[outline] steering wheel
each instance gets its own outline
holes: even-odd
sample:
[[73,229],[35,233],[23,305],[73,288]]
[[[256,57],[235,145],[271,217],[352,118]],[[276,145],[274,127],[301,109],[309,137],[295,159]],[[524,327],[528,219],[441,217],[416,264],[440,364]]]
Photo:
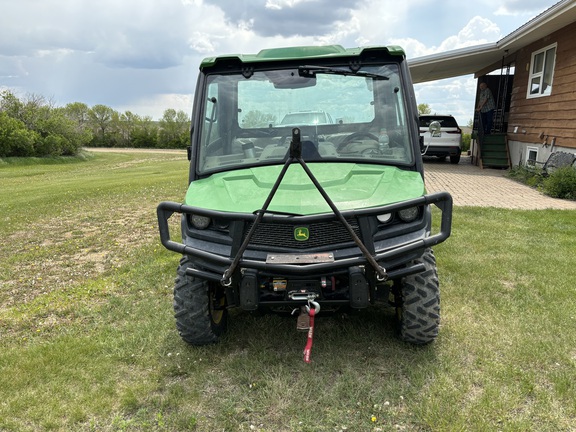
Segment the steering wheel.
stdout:
[[338,150],[341,150],[347,145],[354,140],[357,139],[364,137],[364,138],[368,138],[377,142],[378,142],[378,137],[375,135],[369,132],[363,131],[358,131],[349,135],[342,140],[338,147]]

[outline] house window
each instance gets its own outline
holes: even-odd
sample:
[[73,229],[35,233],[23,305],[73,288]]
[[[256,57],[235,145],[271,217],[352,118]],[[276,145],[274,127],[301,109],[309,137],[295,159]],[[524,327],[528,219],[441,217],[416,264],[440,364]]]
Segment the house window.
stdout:
[[555,62],[557,44],[554,44],[532,53],[530,68],[529,83],[527,97],[528,98],[547,96],[551,94]]
[[528,147],[527,150],[525,164],[526,162],[526,166],[535,166],[538,156],[538,148],[534,147]]

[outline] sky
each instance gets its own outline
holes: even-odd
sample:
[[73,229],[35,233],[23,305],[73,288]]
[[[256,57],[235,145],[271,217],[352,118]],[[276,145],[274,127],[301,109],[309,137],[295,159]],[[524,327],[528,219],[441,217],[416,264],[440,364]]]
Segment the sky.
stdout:
[[[128,111],[158,120],[169,107],[190,114],[199,64],[204,57],[233,53],[255,53],[266,48],[305,45],[339,44],[347,48],[369,45],[400,45],[405,49],[408,59],[491,42],[496,42],[556,3],[550,0],[187,0],[0,0],[0,90],[10,90],[19,97],[43,96],[58,107],[73,102],[83,102],[89,106],[104,104],[120,112]],[[460,125],[466,125],[473,116],[476,82],[470,75],[415,85],[417,103],[427,103],[434,113],[455,115]]]

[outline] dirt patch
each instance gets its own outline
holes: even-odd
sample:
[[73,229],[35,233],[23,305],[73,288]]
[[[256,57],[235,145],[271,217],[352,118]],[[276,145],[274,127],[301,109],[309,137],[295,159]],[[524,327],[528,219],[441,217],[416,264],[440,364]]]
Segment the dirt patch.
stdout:
[[105,215],[92,214],[92,222],[80,222],[77,215],[71,214],[45,221],[42,225],[12,233],[0,247],[0,255],[13,258],[4,271],[9,273],[2,277],[3,288],[0,292],[1,311],[19,304],[27,304],[39,297],[98,276],[119,267],[130,252],[151,243],[157,235],[156,223],[154,208],[106,209]]

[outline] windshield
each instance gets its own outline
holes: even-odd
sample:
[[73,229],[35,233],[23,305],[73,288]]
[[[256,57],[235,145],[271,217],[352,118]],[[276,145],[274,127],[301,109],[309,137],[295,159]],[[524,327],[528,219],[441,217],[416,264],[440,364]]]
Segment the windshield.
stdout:
[[276,70],[247,71],[243,74],[207,75],[203,121],[197,144],[197,168],[199,174],[264,164],[281,163],[286,160],[293,127],[300,127],[303,144],[303,158],[307,161],[338,161],[403,165],[412,163],[413,157],[408,130],[404,100],[398,64],[362,67],[356,74],[345,68],[320,68],[303,71],[297,68]]

